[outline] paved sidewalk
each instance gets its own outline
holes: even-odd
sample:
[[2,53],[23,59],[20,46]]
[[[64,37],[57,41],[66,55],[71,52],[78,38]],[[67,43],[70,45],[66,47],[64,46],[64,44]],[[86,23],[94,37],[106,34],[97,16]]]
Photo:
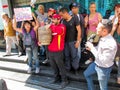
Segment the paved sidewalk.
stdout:
[[14,81],[12,80],[4,79],[6,82],[8,89],[9,90],[49,90],[51,89],[43,88],[44,87],[34,85],[28,84],[21,82]]

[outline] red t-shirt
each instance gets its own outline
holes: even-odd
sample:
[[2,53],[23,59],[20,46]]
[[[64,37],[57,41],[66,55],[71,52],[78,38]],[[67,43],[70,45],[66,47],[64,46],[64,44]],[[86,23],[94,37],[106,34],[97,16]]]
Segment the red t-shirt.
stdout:
[[51,30],[53,35],[52,38],[52,40],[49,46],[48,45],[48,50],[52,52],[56,52],[61,51],[64,49],[64,44],[65,40],[66,28],[63,24],[56,25],[52,24],[50,27]]

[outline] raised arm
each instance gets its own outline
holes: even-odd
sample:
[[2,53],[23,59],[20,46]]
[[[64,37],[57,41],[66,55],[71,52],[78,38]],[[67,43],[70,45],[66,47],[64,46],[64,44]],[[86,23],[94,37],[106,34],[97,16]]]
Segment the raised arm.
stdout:
[[84,20],[85,24],[85,29],[87,27],[89,19],[89,16],[87,15]]
[[111,35],[114,35],[114,31],[115,32],[117,28],[117,24],[115,25],[113,25],[111,33]]
[[34,28],[35,31],[37,31],[39,27],[39,23],[37,19],[34,14],[33,12],[32,15],[35,21],[36,25]]
[[22,28],[17,28],[17,24],[16,19],[14,16],[13,23],[13,29],[20,33],[22,33]]
[[98,15],[98,19],[100,23],[102,20],[102,16],[99,12]]

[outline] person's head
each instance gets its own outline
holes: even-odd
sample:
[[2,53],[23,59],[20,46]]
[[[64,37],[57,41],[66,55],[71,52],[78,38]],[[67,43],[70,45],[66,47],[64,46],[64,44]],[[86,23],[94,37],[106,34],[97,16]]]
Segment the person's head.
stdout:
[[107,36],[110,32],[111,34],[112,26],[112,21],[107,19],[103,19],[102,22],[99,23],[96,29],[97,29],[97,34],[102,37]]
[[118,8],[120,8],[120,3],[116,3],[118,4],[115,4],[114,9],[115,10]]
[[96,5],[93,1],[92,4],[91,2],[89,7],[90,13],[95,13],[96,11]]
[[33,27],[31,22],[29,21],[24,21],[23,25],[23,29],[27,32],[31,32],[30,31],[32,28]]
[[73,14],[78,14],[79,10],[79,4],[74,2],[75,3],[71,3],[69,7]]
[[51,17],[52,17],[52,15],[56,13],[56,10],[52,8],[49,8],[48,12],[48,16]]
[[54,14],[52,17],[52,22],[56,25],[58,25],[60,23],[61,17],[59,14]]
[[1,14],[3,20],[8,21],[9,19],[9,18],[8,14],[4,13]]
[[44,14],[44,6],[43,5],[39,5],[38,8],[39,13]]
[[59,11],[59,15],[64,19],[68,19],[69,13],[67,8],[61,8]]
[[31,23],[34,28],[36,25],[35,19],[34,19],[30,21],[32,22]]
[[119,16],[118,15],[120,12],[120,7],[117,3],[114,8],[115,12],[115,15]]

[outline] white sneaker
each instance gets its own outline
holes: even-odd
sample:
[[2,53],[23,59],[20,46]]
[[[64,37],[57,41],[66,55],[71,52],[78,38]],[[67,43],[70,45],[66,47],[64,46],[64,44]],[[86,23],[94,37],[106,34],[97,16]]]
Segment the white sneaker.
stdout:
[[119,64],[119,61],[115,61],[115,62],[118,68]]
[[30,73],[28,74],[32,73],[32,69],[33,68],[29,67],[27,73]]
[[37,74],[40,72],[40,68],[37,67],[35,71],[36,75]]
[[46,64],[48,63],[48,59],[46,59],[41,63]]
[[118,57],[116,57],[115,60],[116,65],[119,66],[119,62],[120,58]]
[[88,59],[85,63],[87,65],[91,63],[92,61]]
[[28,61],[28,57],[26,56],[24,60],[24,62],[27,62]]

